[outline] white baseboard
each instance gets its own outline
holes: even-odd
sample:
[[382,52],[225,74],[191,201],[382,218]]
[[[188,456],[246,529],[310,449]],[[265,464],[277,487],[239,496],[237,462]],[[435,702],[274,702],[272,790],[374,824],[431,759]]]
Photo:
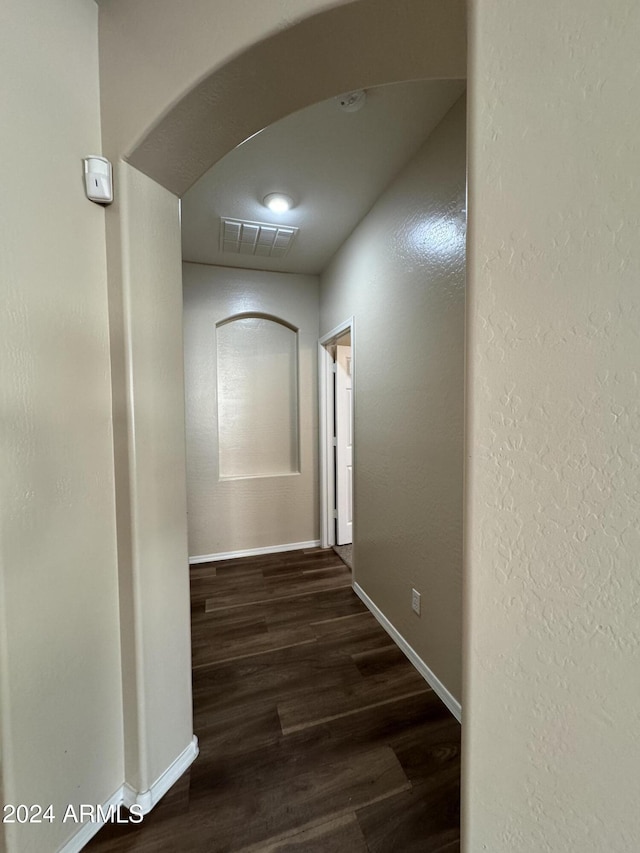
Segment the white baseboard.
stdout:
[[320,546],[320,540],[313,540],[311,541],[285,544],[260,548],[241,550],[189,557],[189,564],[195,564],[253,556],[298,550],[316,548]]
[[[102,821],[92,821],[83,824],[73,836],[59,849],[59,853],[79,853],[99,831],[105,823]],[[111,807],[123,804],[123,792],[124,786],[122,786],[102,805],[103,811],[107,812]]]
[[126,783],[123,787],[123,804],[128,808],[135,804],[140,806],[143,814],[147,814],[191,765],[199,753],[198,740],[194,734],[192,740],[186,748],[151,786],[147,791],[138,792]]
[[353,587],[354,591],[363,602],[417,670],[432,688],[456,719],[461,723],[462,713],[461,704],[451,693],[381,611],[358,584],[354,582]]
[[[126,783],[117,790],[102,806],[103,812],[107,812],[111,807],[122,805],[129,809],[132,805],[139,805],[143,814],[148,813],[159,801],[169,789],[182,775],[197,757],[199,751],[197,737],[193,736],[192,740],[185,749],[154,783],[149,790],[142,792],[136,792],[131,786]],[[79,853],[97,833],[103,827],[104,821],[95,821],[84,823],[68,842],[59,849],[59,853]]]

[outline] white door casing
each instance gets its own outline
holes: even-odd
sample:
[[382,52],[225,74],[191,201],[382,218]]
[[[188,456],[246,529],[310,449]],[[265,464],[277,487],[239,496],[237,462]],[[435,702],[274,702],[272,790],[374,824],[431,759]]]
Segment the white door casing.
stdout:
[[337,544],[342,545],[352,543],[353,487],[353,410],[352,387],[352,357],[351,346],[336,346],[336,476]]

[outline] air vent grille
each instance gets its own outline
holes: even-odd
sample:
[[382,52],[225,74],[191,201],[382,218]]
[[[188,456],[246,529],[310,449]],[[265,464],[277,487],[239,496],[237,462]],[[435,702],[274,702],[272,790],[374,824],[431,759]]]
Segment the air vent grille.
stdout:
[[221,221],[220,238],[220,251],[240,254],[276,258],[283,258],[287,253],[299,229],[291,226],[282,226],[259,222],[248,221],[223,217]]

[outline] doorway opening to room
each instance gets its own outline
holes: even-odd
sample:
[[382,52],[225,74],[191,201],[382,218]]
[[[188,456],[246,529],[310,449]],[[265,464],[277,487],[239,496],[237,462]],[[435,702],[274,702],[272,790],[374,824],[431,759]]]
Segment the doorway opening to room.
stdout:
[[321,526],[321,546],[334,548],[344,562],[353,570],[353,522],[354,446],[354,416],[355,394],[354,386],[355,344],[354,318],[352,317],[320,339],[318,353],[319,385],[319,424],[320,436],[319,447]]

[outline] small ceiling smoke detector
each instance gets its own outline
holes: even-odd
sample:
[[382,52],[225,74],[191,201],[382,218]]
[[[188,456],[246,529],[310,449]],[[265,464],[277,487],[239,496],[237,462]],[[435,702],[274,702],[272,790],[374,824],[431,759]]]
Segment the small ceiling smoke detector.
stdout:
[[342,111],[350,113],[359,111],[364,106],[366,99],[366,92],[363,90],[357,90],[340,95],[336,99],[338,106]]
[[268,209],[275,213],[284,213],[290,210],[294,205],[293,199],[288,195],[280,193],[270,193],[264,197],[263,202]]

